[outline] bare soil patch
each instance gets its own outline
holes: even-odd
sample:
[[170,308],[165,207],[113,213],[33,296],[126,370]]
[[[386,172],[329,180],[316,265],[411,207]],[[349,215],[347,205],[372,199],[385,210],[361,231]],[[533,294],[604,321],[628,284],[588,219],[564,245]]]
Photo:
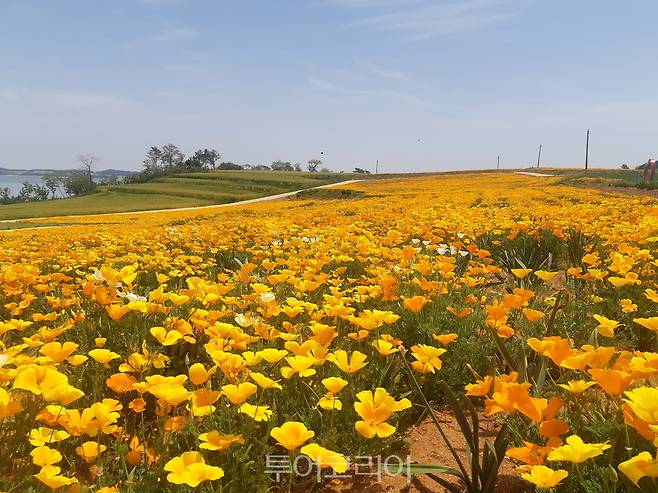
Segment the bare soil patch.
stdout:
[[[412,493],[445,493],[446,489],[424,475],[413,477],[410,483],[405,476],[382,475],[380,482],[368,476],[358,476],[350,479],[336,480],[315,490],[319,493],[393,493],[397,492]],[[438,464],[458,468],[455,461],[430,418],[426,417],[418,424],[412,427],[408,432],[409,454],[414,462],[422,464]],[[533,491],[531,487],[514,472],[514,464],[505,457],[501,466],[496,489],[496,493],[521,493]],[[447,410],[439,410],[435,413],[453,447],[457,450],[464,462],[468,463],[468,449],[457,423]],[[483,439],[493,439],[500,428],[500,424],[490,417],[480,415],[480,432]],[[443,478],[448,480],[459,486],[460,480],[444,474]],[[305,487],[304,491],[311,491]]]

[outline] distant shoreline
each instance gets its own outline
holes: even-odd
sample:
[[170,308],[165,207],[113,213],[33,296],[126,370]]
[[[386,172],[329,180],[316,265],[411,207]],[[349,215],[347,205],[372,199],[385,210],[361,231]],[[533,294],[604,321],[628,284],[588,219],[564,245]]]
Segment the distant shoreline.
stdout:
[[[65,175],[67,175],[75,171],[75,169],[29,169],[25,170],[19,169],[12,169],[0,167],[0,175],[29,176]],[[93,171],[94,176],[102,177],[107,176],[126,176],[136,174],[137,171],[120,170],[112,169]]]

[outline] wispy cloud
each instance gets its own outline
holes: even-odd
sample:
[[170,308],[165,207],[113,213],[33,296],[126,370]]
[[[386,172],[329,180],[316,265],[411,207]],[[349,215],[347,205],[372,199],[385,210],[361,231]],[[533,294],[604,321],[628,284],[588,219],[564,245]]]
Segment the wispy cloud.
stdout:
[[397,99],[410,103],[417,105],[423,104],[424,102],[422,99],[412,95],[400,91],[383,89],[379,89],[374,91],[370,91],[370,93],[380,95],[388,98]]
[[413,40],[419,40],[462,31],[475,29],[488,25],[498,24],[510,20],[518,14],[512,9],[510,0],[455,0],[451,1],[423,0],[384,0],[380,1],[370,0],[325,0],[323,3],[337,7],[352,8],[377,8],[378,12],[373,15],[351,22],[351,27],[365,27],[375,30],[397,32]]
[[361,88],[352,88],[340,85],[324,79],[314,76],[309,76],[307,79],[310,86],[315,89],[331,93],[341,96],[373,96],[382,97],[390,99],[395,99],[409,103],[416,104],[422,104],[423,100],[415,96],[396,90],[377,88],[371,88],[367,89]]
[[307,79],[309,84],[313,87],[319,89],[337,92],[352,92],[347,89],[338,85],[317,77],[313,76],[309,76]]
[[198,29],[183,27],[171,27],[173,28],[168,28],[157,34],[151,36],[151,39],[155,41],[167,42],[180,41],[191,39],[196,37],[199,33]]
[[0,88],[0,99],[21,104],[30,104],[42,109],[82,111],[89,110],[122,110],[134,105],[133,101],[115,95],[85,91],[75,91],[55,89],[28,88],[22,87]]
[[368,63],[363,66],[366,70],[366,71],[372,74],[381,78],[394,80],[399,81],[409,81],[410,77],[406,74],[399,71],[381,67],[372,63]]

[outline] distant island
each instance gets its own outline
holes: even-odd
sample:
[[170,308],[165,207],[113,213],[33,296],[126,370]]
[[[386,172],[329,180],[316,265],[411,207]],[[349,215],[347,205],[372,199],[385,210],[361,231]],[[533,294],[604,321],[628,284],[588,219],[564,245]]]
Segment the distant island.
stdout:
[[[15,169],[0,167],[0,175],[32,176],[46,176],[55,175],[59,176],[64,175],[69,175],[75,172],[75,169],[41,169],[37,168],[33,169]],[[136,171],[109,169],[94,171],[93,176],[98,178],[111,177],[123,177],[133,175],[137,173]]]

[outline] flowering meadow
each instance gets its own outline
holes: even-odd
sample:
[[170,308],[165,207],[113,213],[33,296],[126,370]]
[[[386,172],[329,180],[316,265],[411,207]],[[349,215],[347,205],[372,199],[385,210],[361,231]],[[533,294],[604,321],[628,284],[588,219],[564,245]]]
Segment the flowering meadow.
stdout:
[[[658,395],[658,204],[653,200],[556,185],[551,179],[491,173],[364,181],[344,187],[361,192],[356,199],[278,201],[234,208],[61,219],[62,227],[0,233],[0,492],[92,491],[97,492],[221,491],[226,492],[309,491],[316,480],[283,473],[278,482],[268,467],[268,457],[309,458],[324,477],[351,472],[355,457],[404,452],[405,430],[427,414],[427,405],[467,410],[498,420],[507,432],[495,445],[484,444],[481,459],[462,456],[463,468],[436,477],[459,476],[452,491],[496,491],[479,473],[483,465],[510,461],[526,483],[546,491],[574,492],[658,491]],[[477,423],[464,439],[473,441]],[[436,492],[451,487],[436,481]]]

